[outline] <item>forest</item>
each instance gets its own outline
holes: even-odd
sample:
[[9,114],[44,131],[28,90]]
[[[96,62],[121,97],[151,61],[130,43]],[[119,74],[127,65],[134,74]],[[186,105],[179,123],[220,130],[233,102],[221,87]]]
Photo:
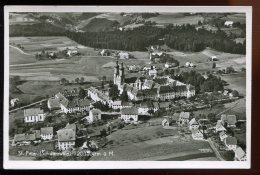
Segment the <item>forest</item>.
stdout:
[[210,47],[216,50],[231,53],[242,54],[246,54],[246,44],[237,43],[227,36],[226,33],[220,30],[214,33],[203,28],[196,30],[195,26],[187,24],[186,25],[178,26],[169,25],[164,28],[160,28],[153,25],[146,25],[129,30],[122,31],[118,30],[108,31],[93,31],[81,32],[65,31],[65,29],[52,25],[44,23],[28,25],[10,25],[10,36],[58,36],[65,35],[78,43],[89,47],[111,49],[131,51],[147,51],[147,47],[151,45],[161,45],[165,44],[170,48],[182,51],[198,52],[203,50],[207,47]]

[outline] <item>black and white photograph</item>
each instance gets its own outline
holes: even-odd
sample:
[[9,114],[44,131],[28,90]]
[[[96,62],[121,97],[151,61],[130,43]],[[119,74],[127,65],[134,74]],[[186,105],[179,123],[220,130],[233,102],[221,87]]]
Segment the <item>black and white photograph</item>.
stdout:
[[5,70],[4,99],[4,167],[8,169],[16,168],[21,169],[80,169],[171,168],[235,168],[246,169],[250,168],[251,147],[251,64],[252,10],[250,6],[215,7],[138,6],[5,6],[5,51],[4,66]]

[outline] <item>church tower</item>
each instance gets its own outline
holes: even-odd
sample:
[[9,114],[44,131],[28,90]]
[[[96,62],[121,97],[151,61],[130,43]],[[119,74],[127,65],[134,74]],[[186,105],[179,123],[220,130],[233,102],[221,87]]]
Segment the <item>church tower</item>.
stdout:
[[119,86],[123,84],[125,79],[124,68],[123,63],[122,62],[120,68],[117,60],[116,65],[114,68],[114,84],[118,85]]

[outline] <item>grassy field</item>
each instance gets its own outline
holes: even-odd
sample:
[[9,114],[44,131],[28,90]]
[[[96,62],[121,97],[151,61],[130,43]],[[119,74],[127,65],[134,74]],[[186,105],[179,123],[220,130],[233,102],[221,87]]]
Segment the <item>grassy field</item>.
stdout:
[[203,17],[199,15],[197,15],[185,16],[184,14],[170,13],[163,13],[155,17],[153,17],[146,20],[150,21],[154,21],[159,24],[172,24],[176,25],[191,24],[197,24],[199,20],[202,21],[203,21]]
[[150,126],[148,127],[144,127],[128,130],[120,130],[113,133],[107,137],[110,142],[106,147],[100,150],[100,152],[113,151],[114,156],[102,157],[92,157],[91,160],[138,160],[147,159],[158,156],[161,156],[161,158],[170,154],[177,154],[181,152],[186,155],[204,148],[209,148],[208,142],[202,141],[194,141],[190,135],[180,136],[177,130],[167,129],[163,129],[162,126]]
[[242,95],[246,95],[246,73],[241,73],[237,74],[234,74],[222,76],[220,77],[229,84],[226,88],[235,89]]
[[233,21],[236,22],[240,22],[242,24],[246,23],[246,15],[244,13],[241,13],[237,14],[230,14],[225,17],[222,17],[223,20]]
[[9,47],[9,53],[10,57],[9,62],[10,65],[16,64],[20,64],[33,63],[37,61],[33,55],[27,55],[22,53],[18,50],[12,47]]

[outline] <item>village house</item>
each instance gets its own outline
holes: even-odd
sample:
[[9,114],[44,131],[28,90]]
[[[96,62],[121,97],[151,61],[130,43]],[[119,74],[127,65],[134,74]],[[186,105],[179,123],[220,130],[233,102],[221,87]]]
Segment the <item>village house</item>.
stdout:
[[152,80],[148,80],[146,79],[143,84],[142,87],[142,89],[152,89],[153,88],[154,82]]
[[237,139],[234,137],[226,137],[228,138],[224,139],[224,142],[227,148],[227,150],[231,150],[235,151],[235,150],[237,146]]
[[75,146],[76,134],[73,130],[74,129],[62,129],[57,131],[58,139],[58,148],[61,150],[66,150],[74,147]]
[[50,110],[60,109],[60,103],[58,98],[50,98],[49,100],[48,98],[47,105]]
[[211,61],[217,61],[217,56],[213,55],[215,56],[211,56]]
[[77,132],[77,127],[75,123],[71,124],[67,123],[65,127],[63,128],[66,129],[72,129],[76,134]]
[[153,105],[154,112],[158,111],[160,108],[160,107],[158,102],[153,102],[152,101]]
[[93,109],[89,111],[89,116],[86,117],[86,119],[88,122],[90,124],[98,120],[101,120],[101,111],[98,109]]
[[156,69],[151,69],[148,71],[148,75],[153,78],[157,77],[157,73],[158,73]]
[[171,103],[172,102],[168,102],[166,101],[164,102],[159,102],[159,109],[165,109],[166,110],[170,109]]
[[111,105],[112,109],[117,109],[128,108],[133,107],[133,103],[129,102],[126,102],[119,100],[115,101],[113,101]]
[[51,140],[53,137],[53,127],[44,127],[46,128],[41,128],[41,139],[44,140]]
[[237,119],[236,120],[236,115],[228,115],[222,114],[221,117],[222,125],[224,125],[225,127],[225,125],[230,128],[232,128],[236,127]]
[[35,134],[15,134],[12,144],[14,146],[26,145],[30,145],[30,143],[36,140]]
[[138,120],[138,109],[134,107],[130,108],[122,108],[121,111],[121,119],[123,119],[126,123],[133,122],[137,122]]
[[24,119],[25,123],[43,122],[45,118],[45,114],[42,109],[38,108],[32,108],[28,109],[25,109],[24,112]]
[[190,113],[188,112],[181,112],[180,115],[179,120],[179,124],[180,126],[187,125],[189,123]]
[[110,99],[109,100],[109,96],[104,93],[93,87],[90,87],[88,90],[88,97],[90,97],[94,102],[98,102],[99,101],[103,104],[105,105],[108,104],[112,103]]
[[173,120],[172,119],[170,116],[164,116],[164,119],[162,121],[162,126],[170,126]]
[[222,142],[229,136],[223,131],[221,131],[219,134],[220,139]]
[[154,112],[153,103],[151,101],[147,101],[145,102],[140,102],[142,103],[138,105],[138,114],[145,115],[149,115],[148,111],[151,110],[153,110]]
[[105,49],[103,49],[100,53],[101,56],[110,56],[110,51]]
[[199,125],[200,126],[198,122],[197,122],[195,118],[192,118],[189,122],[189,128],[190,130],[194,130],[199,129]]
[[39,130],[33,130],[31,131],[33,135],[34,133],[35,135],[36,140],[40,140],[41,138],[41,131]]
[[61,103],[61,109],[63,112],[67,114],[68,113],[81,112],[85,111],[89,111],[90,109],[90,101],[87,99],[74,99],[70,101],[69,100],[63,103]]
[[19,99],[17,98],[13,98],[15,99],[11,99],[10,102],[11,107],[13,107],[17,106],[18,102],[19,104]]
[[195,140],[203,140],[204,138],[203,134],[200,130],[196,129],[195,129],[191,131],[192,133],[192,138]]
[[232,21],[225,21],[224,25],[228,27],[232,27],[234,22]]
[[215,127],[215,131],[218,132],[226,131],[226,128],[222,125],[222,121],[220,120],[218,120],[216,126]]
[[118,54],[119,58],[122,59],[129,59],[129,53],[125,52],[121,52],[119,53]]
[[242,148],[238,146],[237,147],[235,151],[234,150],[235,154],[235,161],[246,161],[246,154]]
[[154,61],[157,57],[159,59],[164,56],[165,56],[165,54],[160,47],[161,46],[156,45],[158,46],[152,46],[148,49],[149,55],[150,60]]

